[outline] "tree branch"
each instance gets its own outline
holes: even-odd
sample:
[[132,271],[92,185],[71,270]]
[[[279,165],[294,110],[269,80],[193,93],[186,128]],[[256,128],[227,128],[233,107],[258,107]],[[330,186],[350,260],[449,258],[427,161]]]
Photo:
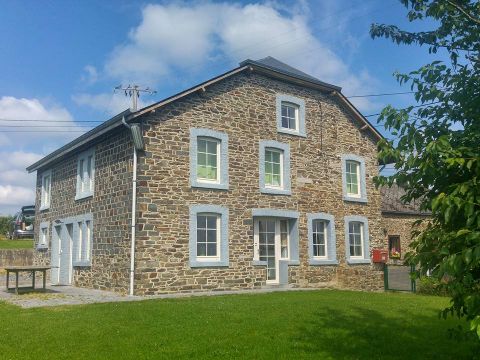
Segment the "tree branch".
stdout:
[[459,5],[450,0],[446,0],[446,2],[455,8],[462,13],[469,19],[475,23],[479,25],[480,25],[480,19],[478,19],[469,14],[468,12]]

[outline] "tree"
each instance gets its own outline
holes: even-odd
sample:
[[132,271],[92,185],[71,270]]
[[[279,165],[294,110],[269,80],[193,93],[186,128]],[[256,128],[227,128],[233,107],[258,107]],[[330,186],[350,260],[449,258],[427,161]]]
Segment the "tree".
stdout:
[[387,105],[378,118],[392,134],[398,138],[394,141],[382,140],[379,144],[379,157],[381,161],[395,163],[396,174],[389,176],[380,176],[376,178],[377,185],[390,185],[395,182],[406,190],[403,202],[420,201],[422,209],[431,211],[432,217],[415,233],[408,259],[424,273],[429,269],[451,297],[451,305],[442,311],[443,316],[454,315],[469,321],[470,329],[480,337],[480,58],[480,3],[467,0],[399,0],[407,9],[409,22],[433,19],[434,30],[422,32],[404,31],[393,25],[373,24],[370,31],[372,38],[389,38],[397,44],[414,44],[426,47],[430,53],[443,53],[448,55],[448,62],[435,61],[407,74],[395,73],[397,80],[400,84],[409,84],[419,105],[399,110]]
[[13,217],[11,216],[0,216],[0,238],[6,234],[10,229],[10,224],[13,219]]

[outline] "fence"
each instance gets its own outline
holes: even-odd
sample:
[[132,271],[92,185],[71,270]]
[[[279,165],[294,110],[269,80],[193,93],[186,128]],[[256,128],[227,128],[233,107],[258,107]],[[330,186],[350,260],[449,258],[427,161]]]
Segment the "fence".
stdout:
[[384,284],[385,290],[405,291],[416,292],[416,281],[411,278],[410,274],[415,271],[414,266],[385,264],[384,269]]

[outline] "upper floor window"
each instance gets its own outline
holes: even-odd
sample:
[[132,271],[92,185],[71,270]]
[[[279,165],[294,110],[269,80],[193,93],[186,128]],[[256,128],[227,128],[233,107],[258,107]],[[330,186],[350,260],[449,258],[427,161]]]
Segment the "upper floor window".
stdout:
[[368,222],[367,218],[360,216],[345,216],[345,232],[346,254],[347,262],[351,264],[360,263],[370,263],[369,237],[368,228]]
[[228,135],[223,133],[207,129],[202,129],[192,128],[190,131],[190,183],[192,187],[209,188],[224,189],[228,189]]
[[281,143],[274,141],[260,141],[260,148],[259,164],[260,172],[260,191],[264,193],[291,195],[290,172],[290,152],[288,144]]
[[343,190],[343,197],[345,201],[365,202],[367,201],[366,190],[365,162],[363,158],[355,155],[342,155],[342,168]]
[[307,214],[308,224],[309,256],[309,265],[333,265],[338,264],[336,257],[336,243],[334,217],[332,215],[323,213]]
[[302,99],[288,95],[281,94],[277,94],[276,99],[276,106],[277,128],[278,132],[305,137],[306,136],[305,123],[305,101]]
[[40,210],[48,209],[50,207],[51,197],[51,192],[52,174],[51,170],[48,170],[44,172],[43,171],[42,176],[41,193]]
[[95,152],[93,149],[82,153],[78,156],[77,165],[77,178],[76,195],[75,199],[81,199],[87,197],[92,196],[94,192],[95,163]]
[[189,253],[190,257],[189,262],[191,267],[205,267],[228,266],[229,262],[228,255],[228,209],[224,207],[213,205],[192,205],[190,208],[190,222]]
[[282,188],[283,182],[282,176],[283,158],[283,151],[278,149],[268,148],[265,151],[265,186],[268,187],[278,188]]
[[219,182],[219,177],[220,163],[219,165],[220,142],[218,139],[198,137],[197,142],[197,179],[200,181],[215,182]]

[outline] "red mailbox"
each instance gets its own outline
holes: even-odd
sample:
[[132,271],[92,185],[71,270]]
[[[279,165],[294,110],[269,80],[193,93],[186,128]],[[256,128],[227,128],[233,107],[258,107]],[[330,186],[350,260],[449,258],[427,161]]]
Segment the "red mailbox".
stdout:
[[386,263],[388,260],[388,251],[383,249],[373,249],[373,262],[376,263]]

